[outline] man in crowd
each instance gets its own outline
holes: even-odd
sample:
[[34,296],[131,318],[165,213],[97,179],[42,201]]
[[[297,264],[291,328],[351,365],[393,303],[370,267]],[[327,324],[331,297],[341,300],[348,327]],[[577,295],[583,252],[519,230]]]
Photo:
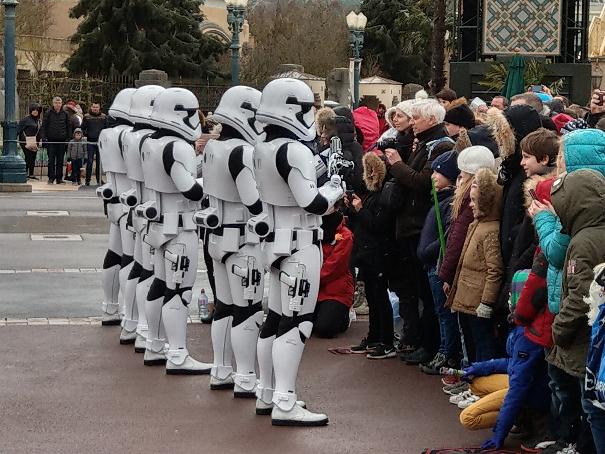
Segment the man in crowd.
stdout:
[[87,139],[87,153],[86,176],[85,184],[89,187],[91,179],[93,166],[93,161],[96,160],[95,176],[97,184],[102,184],[101,179],[101,172],[99,156],[99,151],[97,143],[101,131],[107,127],[107,118],[105,114],[101,112],[101,107],[99,103],[92,103],[89,112],[85,116],[82,125],[82,129],[84,134]]
[[502,96],[497,96],[492,99],[491,103],[491,107],[494,107],[502,111],[506,109],[509,105],[508,100],[506,97]]
[[72,137],[72,133],[70,121],[68,113],[63,108],[63,103],[61,97],[55,97],[53,100],[53,107],[47,111],[44,117],[42,127],[42,134],[43,142],[46,142],[46,146],[48,154],[48,184],[52,184],[56,180],[56,184],[65,184],[62,178],[64,157],[67,147],[67,143]]

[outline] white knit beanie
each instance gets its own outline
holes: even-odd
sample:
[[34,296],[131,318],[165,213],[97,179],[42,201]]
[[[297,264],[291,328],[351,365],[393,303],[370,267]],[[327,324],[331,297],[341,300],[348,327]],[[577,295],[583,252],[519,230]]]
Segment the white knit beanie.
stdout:
[[495,160],[492,152],[486,146],[471,146],[461,151],[457,160],[458,167],[460,170],[473,175],[481,168],[488,168],[494,171],[495,164]]
[[406,100],[397,104],[395,108],[403,112],[409,118],[413,117],[412,116],[412,107],[416,102],[416,100]]

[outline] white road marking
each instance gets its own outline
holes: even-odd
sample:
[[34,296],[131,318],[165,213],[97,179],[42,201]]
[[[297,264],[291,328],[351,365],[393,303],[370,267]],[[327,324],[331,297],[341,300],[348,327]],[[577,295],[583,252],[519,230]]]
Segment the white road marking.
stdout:
[[52,217],[57,216],[69,216],[69,212],[68,211],[60,210],[34,210],[32,211],[26,211],[26,216]]
[[31,240],[34,241],[83,241],[81,235],[73,234],[31,234]]

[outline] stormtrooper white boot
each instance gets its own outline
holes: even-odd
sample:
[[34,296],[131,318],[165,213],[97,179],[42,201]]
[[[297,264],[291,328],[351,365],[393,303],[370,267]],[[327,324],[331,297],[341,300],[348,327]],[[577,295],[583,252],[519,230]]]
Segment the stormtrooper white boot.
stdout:
[[257,385],[256,394],[257,398],[256,405],[256,415],[270,415],[273,405],[272,401],[273,397],[273,370],[272,349],[275,336],[270,336],[266,338],[259,337],[257,343],[257,352],[259,368],[259,381]]
[[222,318],[213,320],[211,328],[211,334],[213,350],[213,364],[211,373],[210,388],[212,390],[234,389],[234,384],[232,362],[233,351],[231,344],[231,330],[232,316],[228,316]]
[[[296,379],[300,362],[304,348],[304,344],[301,338],[301,332],[297,326],[276,338],[273,344],[273,360],[276,384],[273,396],[272,424],[279,426],[322,426],[328,423],[327,415],[319,413],[314,413],[298,405],[295,390]],[[299,327],[304,329],[306,335],[311,334],[312,324],[304,321]]]
[[149,288],[153,279],[149,278],[139,282],[136,287],[135,298],[138,312],[137,337],[135,341],[135,353],[144,353],[146,349],[146,341],[149,336],[149,327],[146,312],[146,297],[149,291]]
[[233,378],[235,383],[234,392],[234,397],[239,398],[256,398],[256,392],[257,380],[255,368],[255,356],[258,337],[259,327],[262,323],[263,313],[261,309],[243,322],[231,327],[231,336],[232,344],[236,365],[236,371]]
[[119,313],[119,303],[103,302],[102,305],[102,326],[113,326],[121,324],[121,317]]
[[163,339],[147,339],[145,348],[144,353],[144,365],[147,366],[166,365],[166,354],[165,343]]
[[212,368],[212,364],[202,363],[192,358],[189,354],[186,345],[186,335],[188,311],[187,307],[182,302],[180,296],[176,295],[162,307],[162,318],[167,337],[169,344],[169,348],[166,354],[166,373],[173,375],[196,375],[209,374]]
[[298,401],[287,411],[282,409],[281,405],[275,405],[272,410],[271,414],[272,420],[272,425],[277,426],[323,426],[328,424],[329,420],[327,415],[319,413],[314,413],[299,405],[298,406]]

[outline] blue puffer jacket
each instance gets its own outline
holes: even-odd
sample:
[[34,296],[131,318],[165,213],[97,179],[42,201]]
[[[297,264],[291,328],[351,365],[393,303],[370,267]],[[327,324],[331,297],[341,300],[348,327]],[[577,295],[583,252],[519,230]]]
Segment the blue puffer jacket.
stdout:
[[[561,224],[558,218],[552,213],[548,211],[544,211],[537,214],[534,219],[535,227],[539,237],[540,246],[544,253],[549,264],[547,276],[549,310],[554,314],[558,314],[561,300],[563,269],[567,250],[570,240],[568,235],[561,233]],[[563,136],[563,149],[566,171],[571,172],[582,169],[591,169],[599,172],[605,176],[605,132],[598,129],[584,129],[574,131]]]
[[605,304],[601,304],[597,318],[592,327],[591,340],[587,359],[587,363],[585,383],[585,393],[584,397],[599,409],[605,410],[605,341],[605,324],[603,323],[605,316]]
[[561,228],[560,220],[551,211],[545,210],[537,214],[534,219],[535,228],[539,238],[540,247],[544,253],[548,263],[547,279],[548,295],[548,304],[550,312],[554,314],[558,314],[561,300],[563,269],[568,245],[570,241],[570,237],[560,232]]
[[591,169],[599,172],[605,176],[605,132],[598,129],[585,129],[581,130],[577,130],[563,136],[563,148],[566,170],[570,172],[581,169]]
[[526,406],[533,408],[542,409],[548,408],[550,397],[548,385],[548,378],[544,356],[544,348],[524,337],[524,327],[516,327],[510,333],[507,340],[507,350],[508,358],[493,360],[472,364],[470,374],[476,376],[485,376],[495,374],[507,373],[509,377],[509,389],[499,412],[497,421],[493,431],[500,440],[504,441],[513,425],[521,409]]

